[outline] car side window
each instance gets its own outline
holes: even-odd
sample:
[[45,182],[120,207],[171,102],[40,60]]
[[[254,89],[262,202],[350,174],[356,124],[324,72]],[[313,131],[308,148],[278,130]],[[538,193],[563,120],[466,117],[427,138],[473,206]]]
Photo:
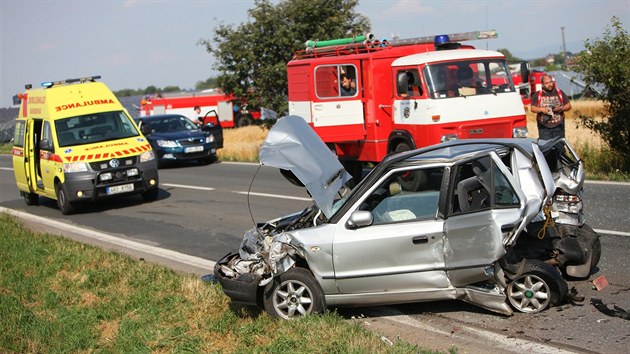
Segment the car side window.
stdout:
[[470,161],[463,164],[458,167],[454,177],[453,190],[449,214],[455,214],[471,212],[492,208],[507,207],[519,207],[519,202],[518,195],[512,186],[496,164],[489,156]]
[[373,225],[397,222],[436,219],[440,189],[444,169],[440,168],[394,172],[387,178],[364,200],[359,209],[373,212]]

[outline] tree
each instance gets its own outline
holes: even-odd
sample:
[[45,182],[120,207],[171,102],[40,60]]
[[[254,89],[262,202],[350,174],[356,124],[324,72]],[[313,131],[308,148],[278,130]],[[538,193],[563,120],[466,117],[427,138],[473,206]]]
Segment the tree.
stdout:
[[627,61],[630,56],[630,37],[617,17],[612,17],[610,26],[606,27],[603,39],[585,40],[585,50],[577,56],[575,70],[583,75],[586,86],[586,90],[594,92],[596,98],[603,101],[607,116],[602,121],[592,117],[580,116],[580,121],[583,125],[597,133],[609,146],[613,150],[619,153],[624,161],[626,170],[630,165],[630,67]]
[[497,49],[497,51],[501,53],[505,56],[507,61],[510,63],[522,62],[523,60],[519,58],[514,56],[508,49],[502,48],[504,49]]
[[304,49],[304,42],[309,39],[323,40],[327,39],[349,37],[366,33],[370,28],[369,20],[364,16],[354,12],[359,0],[286,0],[273,5],[270,0],[256,0],[254,8],[248,11],[251,20],[235,28],[230,25],[221,25],[214,29],[214,38],[199,41],[216,59],[215,69],[220,73],[217,79],[220,86],[226,93],[231,93],[238,97],[245,97],[250,105],[255,108],[260,106],[270,108],[278,112],[285,112],[288,106],[287,99],[287,74],[286,66],[296,50]]

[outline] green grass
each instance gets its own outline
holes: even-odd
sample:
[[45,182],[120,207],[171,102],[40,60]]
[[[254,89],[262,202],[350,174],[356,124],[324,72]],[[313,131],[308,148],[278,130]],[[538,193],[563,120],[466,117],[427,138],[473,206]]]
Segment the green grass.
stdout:
[[12,143],[0,143],[0,154],[10,154],[12,149]]
[[198,277],[180,274],[160,266],[135,260],[129,257],[47,234],[38,234],[27,231],[19,221],[6,214],[0,214],[0,225],[0,352],[107,352],[126,353],[149,352],[214,352],[227,353],[280,352],[303,353],[416,353],[421,351],[416,347],[397,340],[393,346],[386,345],[376,333],[369,332],[359,324],[348,322],[333,312],[292,321],[276,320],[264,313],[260,314],[230,307],[228,298],[223,294],[219,286],[203,282]]

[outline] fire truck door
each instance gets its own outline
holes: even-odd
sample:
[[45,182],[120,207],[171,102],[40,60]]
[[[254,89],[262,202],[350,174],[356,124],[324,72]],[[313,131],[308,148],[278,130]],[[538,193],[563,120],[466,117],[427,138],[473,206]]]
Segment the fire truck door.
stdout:
[[229,121],[233,121],[234,117],[233,116],[233,106],[232,102],[228,101],[222,101],[218,102],[218,112],[219,120],[220,122]]
[[355,140],[364,138],[364,115],[363,104],[361,99],[362,85],[356,65],[348,64],[346,65],[330,65],[320,66],[315,69],[315,98],[312,103],[312,122],[314,127],[328,130],[327,136],[334,140]]

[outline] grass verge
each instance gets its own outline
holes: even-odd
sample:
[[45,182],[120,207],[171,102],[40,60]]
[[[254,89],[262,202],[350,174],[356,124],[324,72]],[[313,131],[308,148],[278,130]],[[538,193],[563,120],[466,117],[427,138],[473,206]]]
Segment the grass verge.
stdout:
[[0,352],[88,352],[97,351],[126,353],[145,352],[219,352],[224,353],[263,352],[318,353],[418,353],[418,347],[398,341],[390,345],[383,342],[376,333],[369,332],[357,323],[350,323],[334,313],[308,317],[293,321],[275,320],[264,314],[254,314],[242,309],[238,310],[230,308],[228,299],[222,292],[219,286],[203,282],[198,277],[180,274],[160,266],[135,260],[130,257],[47,234],[28,232],[16,218],[0,213],[0,319]]

